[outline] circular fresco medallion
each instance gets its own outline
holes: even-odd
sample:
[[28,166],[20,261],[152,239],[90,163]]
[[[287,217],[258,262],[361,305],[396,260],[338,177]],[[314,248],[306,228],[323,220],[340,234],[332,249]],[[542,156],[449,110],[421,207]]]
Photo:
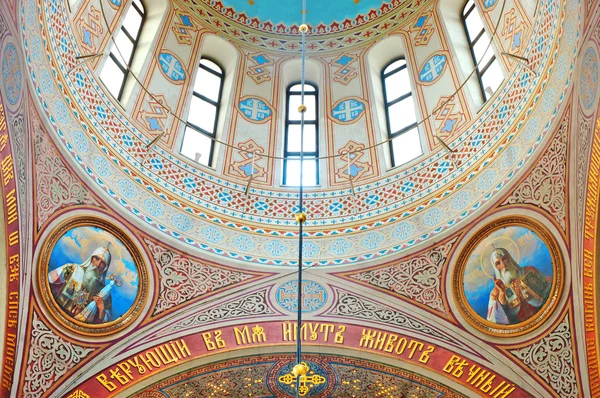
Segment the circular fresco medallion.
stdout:
[[545,320],[557,304],[563,283],[563,261],[556,242],[550,233],[540,224],[533,220],[522,217],[511,217],[498,220],[487,225],[475,234],[460,254],[453,282],[453,289],[459,310],[466,320],[477,329],[492,335],[519,335],[525,333]]
[[45,244],[40,258],[39,275],[40,286],[44,300],[50,309],[50,313],[64,326],[82,334],[96,336],[112,334],[128,326],[139,314],[147,296],[147,273],[140,253],[131,240],[125,233],[106,221],[93,217],[83,217],[69,220],[60,225],[50,236]]

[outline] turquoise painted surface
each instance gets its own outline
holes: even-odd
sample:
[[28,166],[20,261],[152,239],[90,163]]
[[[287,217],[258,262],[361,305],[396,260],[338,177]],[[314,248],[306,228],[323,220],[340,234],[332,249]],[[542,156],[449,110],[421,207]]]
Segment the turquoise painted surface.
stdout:
[[[225,8],[232,7],[237,12],[243,12],[250,18],[258,17],[262,21],[270,21],[276,24],[282,23],[288,26],[295,24],[301,24],[302,20],[301,10],[302,4],[300,1],[256,0],[232,0],[223,2]],[[361,0],[357,3],[353,0],[348,0],[344,1],[322,1],[307,3],[306,23],[313,25],[317,25],[322,22],[323,24],[328,25],[334,21],[343,22],[346,18],[353,20],[356,16],[366,14],[373,9],[378,10],[383,3],[390,3],[390,0]]]

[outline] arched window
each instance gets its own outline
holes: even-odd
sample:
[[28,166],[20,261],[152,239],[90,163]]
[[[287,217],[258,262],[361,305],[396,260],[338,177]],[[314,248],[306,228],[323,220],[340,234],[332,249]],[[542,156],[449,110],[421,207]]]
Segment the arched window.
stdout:
[[182,154],[204,165],[210,166],[212,163],[214,143],[221,99],[224,77],[224,73],[221,67],[211,60],[205,58],[200,60],[199,66],[196,73],[191,101],[189,107],[189,111],[181,149]]
[[[284,146],[283,185],[300,186],[301,125],[301,114],[298,109],[302,103],[301,96],[301,84],[293,84],[287,88],[287,105]],[[318,92],[315,85],[304,83],[304,103],[307,109],[304,115],[303,175],[302,186],[314,186],[319,184],[318,145],[318,117],[317,102]]]
[[392,167],[400,165],[409,161],[423,154],[418,130],[415,106],[410,84],[410,79],[407,65],[404,59],[397,59],[384,68],[382,72],[382,81],[386,113],[388,132],[388,137],[391,139],[390,144]]
[[468,0],[463,9],[462,17],[470,48],[483,97],[486,101],[490,98],[500,85],[504,79],[503,72],[497,59],[494,53],[493,47],[490,43],[491,39],[485,28],[483,21],[477,9],[473,0]]
[[123,94],[123,90],[134,55],[145,18],[145,10],[141,0],[132,0],[131,4],[125,15],[123,22],[119,30],[115,32],[114,43],[111,44],[109,56],[104,65],[100,74],[100,78],[111,94],[120,101]]

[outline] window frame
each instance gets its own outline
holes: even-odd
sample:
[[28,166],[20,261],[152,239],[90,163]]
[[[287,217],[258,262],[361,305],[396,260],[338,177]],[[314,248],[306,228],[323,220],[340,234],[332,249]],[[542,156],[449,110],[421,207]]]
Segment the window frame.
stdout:
[[[413,105],[413,109],[415,113],[415,122],[402,128],[392,133],[390,115],[390,107],[410,97],[413,97],[413,104],[417,103],[414,100],[414,95],[410,80],[410,75],[405,57],[397,57],[388,62],[381,70],[380,76],[381,80],[384,103],[389,149],[392,168],[402,165],[396,163],[393,144],[394,139],[416,128],[418,133],[419,120],[416,107]],[[386,79],[400,72],[406,68],[408,75],[408,82],[410,89],[410,91],[389,102],[388,100],[388,94],[386,86]],[[394,70],[386,72],[389,67],[400,60],[404,61],[404,64]],[[423,154],[423,149],[421,145],[421,154],[412,159],[415,159]],[[419,136],[419,141],[422,145],[420,134]]]
[[[292,95],[296,95],[301,97],[302,90],[291,90],[295,86],[301,84],[301,81],[290,83],[286,89],[286,105],[284,139],[283,156],[283,168],[282,185],[287,186],[288,174],[288,160],[300,160],[301,151],[293,152],[288,151],[289,133],[289,129],[290,125],[302,125],[302,120],[290,120],[290,100]],[[304,96],[314,96],[315,110],[315,120],[304,120],[304,125],[315,125],[315,151],[307,152],[303,150],[303,161],[314,160],[315,164],[315,186],[320,185],[319,160],[319,118],[318,103],[319,93],[317,85],[311,82],[305,82],[305,86],[311,86],[313,91],[305,91]],[[305,185],[300,180],[300,184]],[[302,167],[302,162],[299,166]]]
[[[121,25],[117,33],[113,39],[112,47],[109,53],[109,59],[124,73],[116,99],[120,102],[122,98],[124,89],[127,81],[131,66],[146,19],[146,11],[142,0],[137,0],[143,8],[140,10],[135,0],[132,0],[130,6],[124,14]],[[116,55],[114,51],[117,47],[116,38],[122,30],[125,36],[132,44],[131,54],[126,62],[126,65],[122,65],[118,55]],[[138,31],[135,40],[131,34],[124,25],[126,19],[129,12],[131,12],[132,9],[140,15],[141,19]],[[104,64],[103,69],[107,66]]]
[[[461,20],[467,39],[469,49],[478,80],[480,91],[485,104],[492,96],[485,93],[485,88],[483,82],[483,76],[492,65],[495,62],[499,62],[494,51],[493,37],[490,37],[490,48],[486,51],[491,51],[492,54],[488,62],[482,66],[478,63],[474,49],[477,42],[483,36],[488,34],[486,29],[485,22],[478,9],[474,0],[467,0],[461,10]],[[472,12],[476,12],[482,24],[482,29],[472,41],[471,34],[467,25],[467,18]],[[465,11],[469,2],[472,2],[472,7],[467,11]]]
[[[180,153],[182,153],[183,143],[184,145],[186,131],[188,127],[196,132],[204,135],[210,138],[211,144],[207,166],[212,167],[214,155],[214,149],[222,97],[225,77],[225,71],[221,64],[212,58],[208,57],[202,57],[198,62],[198,68],[194,77],[194,81],[192,87],[192,93],[189,100],[189,109],[185,124],[184,134],[181,142]],[[193,97],[195,97],[215,107],[215,116],[212,131],[212,133],[189,121],[189,116],[192,111],[191,105]],[[216,76],[220,79],[218,97],[217,102],[194,90],[198,76],[198,72],[201,69]],[[213,63],[222,71],[219,73],[209,67],[202,64],[203,59]]]

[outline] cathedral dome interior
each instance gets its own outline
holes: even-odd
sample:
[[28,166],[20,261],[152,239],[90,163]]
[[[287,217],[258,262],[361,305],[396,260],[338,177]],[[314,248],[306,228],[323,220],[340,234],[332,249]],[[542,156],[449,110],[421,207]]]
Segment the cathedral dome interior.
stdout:
[[271,0],[7,0],[0,4],[0,174],[2,181],[0,299],[1,397],[595,397],[600,396],[596,283],[600,144],[598,61],[600,46],[599,0],[375,0],[283,2]]

